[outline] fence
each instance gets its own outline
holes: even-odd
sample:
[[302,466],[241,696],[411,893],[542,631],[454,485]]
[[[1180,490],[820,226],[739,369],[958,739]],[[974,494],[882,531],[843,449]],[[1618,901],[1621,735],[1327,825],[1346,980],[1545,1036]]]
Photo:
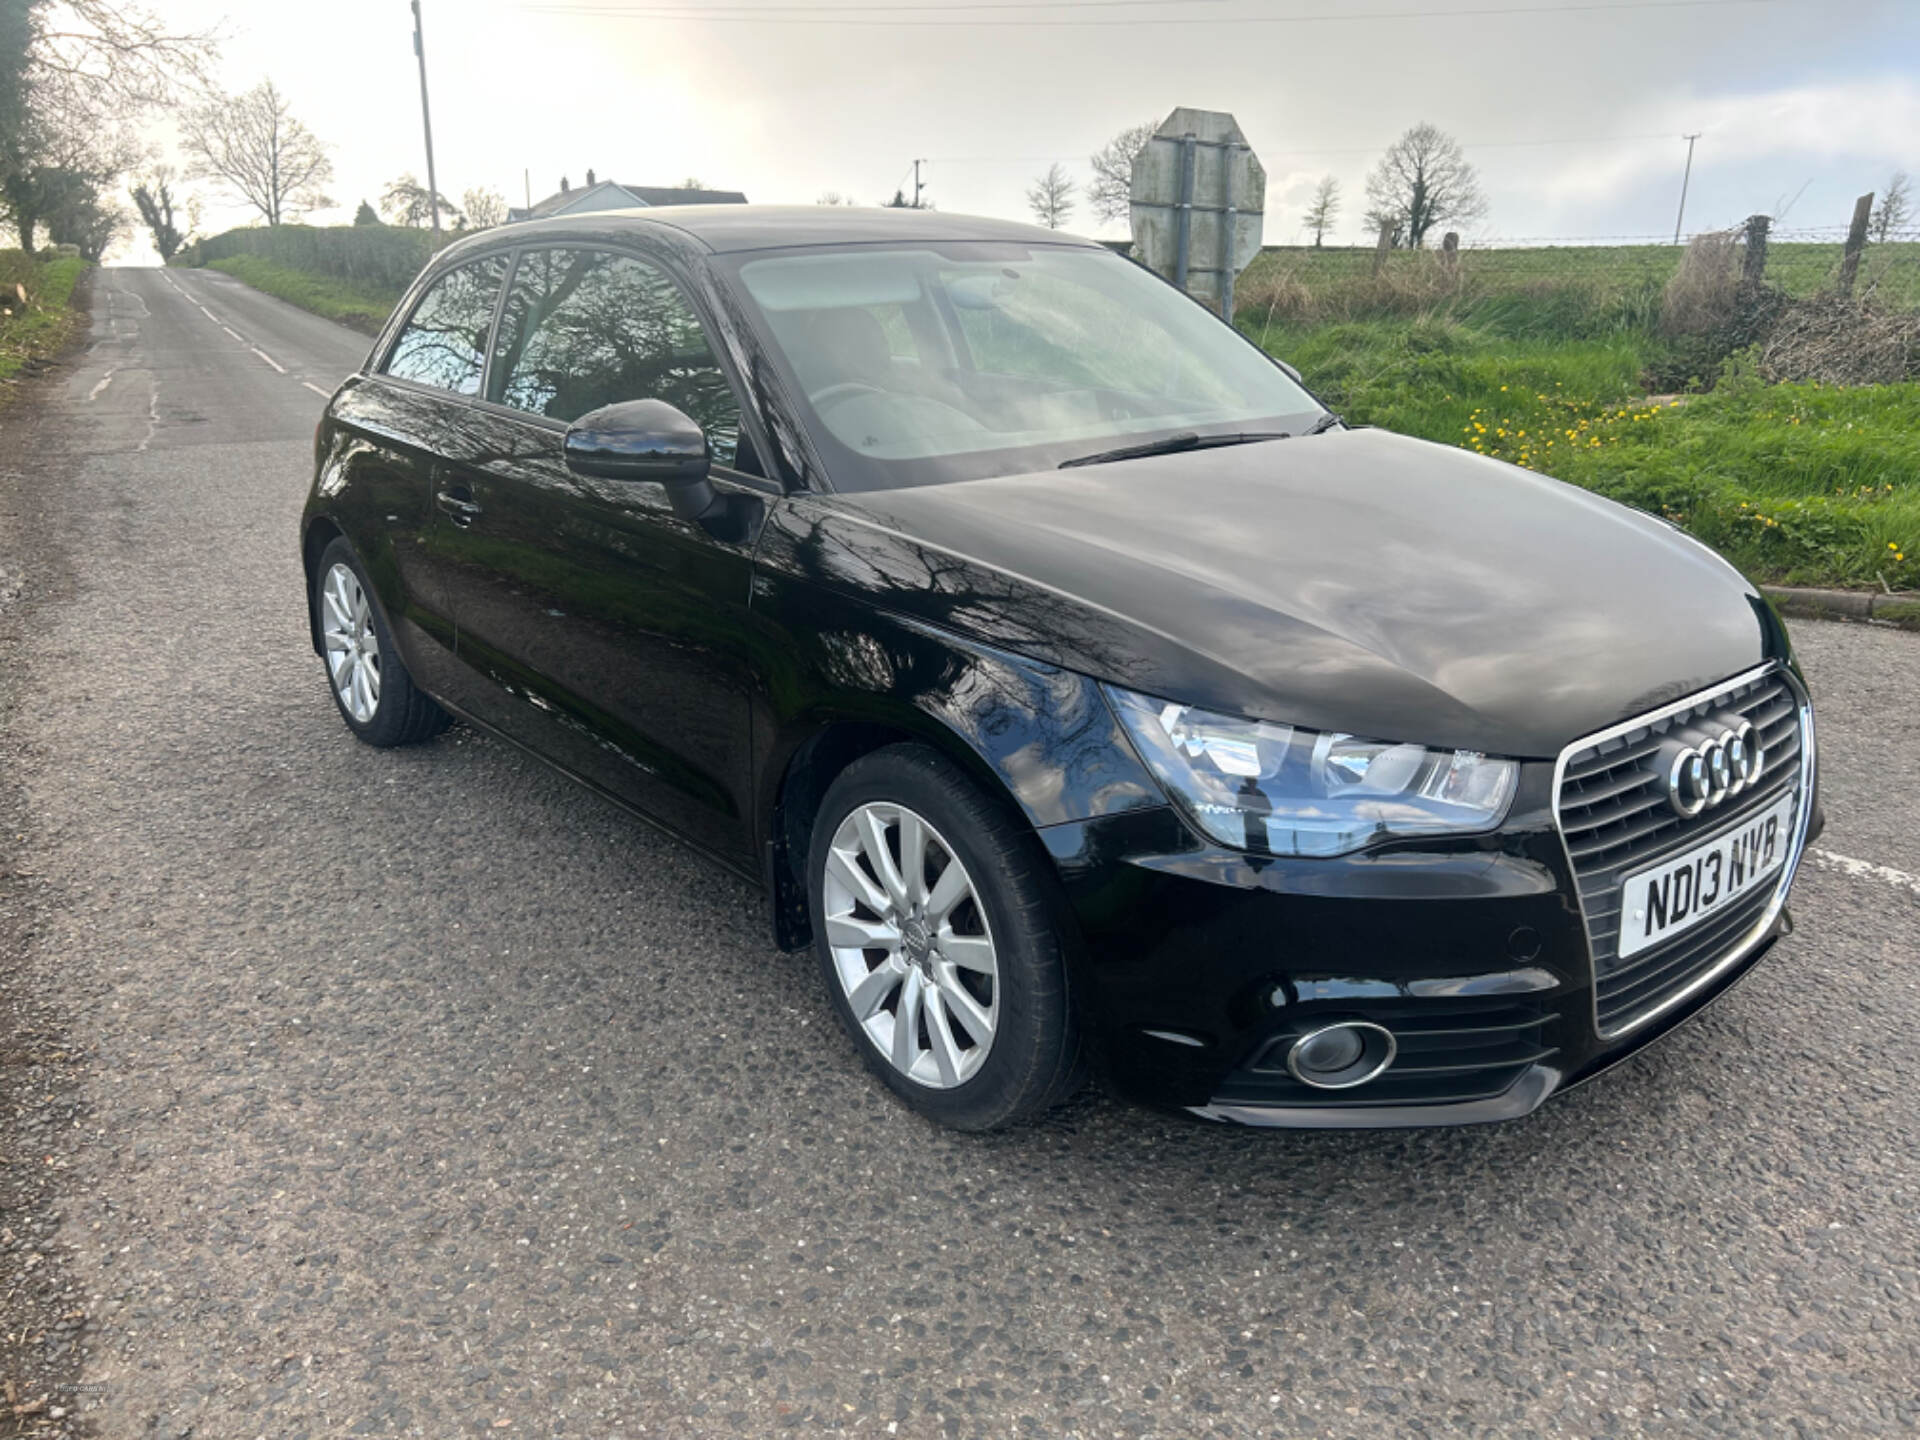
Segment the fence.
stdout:
[[398,294],[414,279],[438,246],[458,237],[436,236],[429,230],[381,225],[322,227],[284,225],[235,229],[196,242],[180,255],[180,263],[197,266],[239,255],[257,255],[295,269],[329,275]]
[[[1478,239],[1451,249],[1267,246],[1240,280],[1236,313],[1241,319],[1286,324],[1313,324],[1415,314],[1509,317],[1523,311],[1547,331],[1571,333],[1657,325],[1666,290],[1691,247],[1652,237]],[[1753,255],[1747,228],[1724,232],[1734,247],[1740,274],[1794,300],[1846,293],[1873,308],[1901,311],[1920,309],[1920,230],[1905,230],[1857,248],[1852,277],[1847,276],[1849,227],[1767,230]]]

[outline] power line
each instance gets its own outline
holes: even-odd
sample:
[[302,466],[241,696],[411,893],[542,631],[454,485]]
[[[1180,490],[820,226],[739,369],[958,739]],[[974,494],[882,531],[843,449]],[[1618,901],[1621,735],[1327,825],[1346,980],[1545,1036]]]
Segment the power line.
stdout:
[[[694,21],[713,24],[777,24],[811,26],[861,26],[873,28],[1105,28],[1189,25],[1192,18],[1176,16],[1040,18],[1027,14],[1017,18],[922,18],[897,12],[930,11],[935,7],[910,5],[784,6],[697,7],[684,3],[600,7],[578,3],[523,4],[520,8],[528,12],[585,17]],[[1319,23],[1536,17],[1603,12],[1656,11],[1806,3],[1802,0],[1586,0],[1572,5],[1317,13],[1294,15],[1215,15],[1208,18],[1236,25],[1293,25]],[[993,0],[981,4],[942,7],[942,13],[954,9],[1104,8],[1129,0],[1060,0],[1060,4],[1005,6]]]

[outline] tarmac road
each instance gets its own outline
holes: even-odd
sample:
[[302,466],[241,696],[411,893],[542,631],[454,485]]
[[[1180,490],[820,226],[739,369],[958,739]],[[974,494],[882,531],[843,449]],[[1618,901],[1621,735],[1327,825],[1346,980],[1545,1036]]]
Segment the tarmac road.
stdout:
[[67,371],[0,421],[0,758],[9,792],[0,918],[17,1058],[0,1072],[4,1172],[20,1207],[0,1217],[0,1274],[20,1405],[56,1389],[14,1432],[235,1440],[404,1435],[1281,1436],[1913,1435],[1920,1425],[1920,878],[1920,635],[1803,623],[1795,628],[1819,706],[1830,829],[1795,892],[1800,929],[1744,986],[1682,1034],[1520,1123],[1468,1131],[1338,1135],[1219,1130],[1088,1096],[1036,1128],[980,1139],[934,1131],[868,1081],[805,960],[773,951],[749,890],[508,748],[461,729],[410,752],[367,750],[338,721],[304,631],[295,531],[322,393],[359,362],[367,342],[205,271],[102,270],[90,343]]

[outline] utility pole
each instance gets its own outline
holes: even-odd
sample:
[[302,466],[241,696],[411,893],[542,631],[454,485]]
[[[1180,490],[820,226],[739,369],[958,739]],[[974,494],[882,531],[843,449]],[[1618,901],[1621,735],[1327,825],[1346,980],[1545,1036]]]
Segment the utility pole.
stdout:
[[914,173],[914,192],[912,208],[921,209],[920,198],[923,187],[920,176],[920,167],[926,162],[922,159],[917,158],[913,161]]
[[1691,167],[1695,143],[1700,136],[1701,131],[1683,136],[1688,142],[1686,166],[1683,175],[1683,183],[1676,224],[1674,243],[1679,245]]
[[432,228],[437,235],[441,229],[439,210],[440,199],[436,179],[428,95],[427,73],[424,49],[420,0],[411,0],[414,25],[413,43],[419,66],[422,111],[426,150],[429,200]]

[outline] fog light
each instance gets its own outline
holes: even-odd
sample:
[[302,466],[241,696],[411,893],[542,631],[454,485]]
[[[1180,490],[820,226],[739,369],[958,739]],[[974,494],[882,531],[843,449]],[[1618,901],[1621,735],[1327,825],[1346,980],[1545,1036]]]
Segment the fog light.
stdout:
[[1361,1085],[1379,1076],[1393,1061],[1397,1047],[1391,1031],[1370,1022],[1346,1021],[1322,1026],[1301,1036],[1290,1048],[1287,1058],[1288,1071],[1303,1084],[1322,1089],[1344,1089]]

